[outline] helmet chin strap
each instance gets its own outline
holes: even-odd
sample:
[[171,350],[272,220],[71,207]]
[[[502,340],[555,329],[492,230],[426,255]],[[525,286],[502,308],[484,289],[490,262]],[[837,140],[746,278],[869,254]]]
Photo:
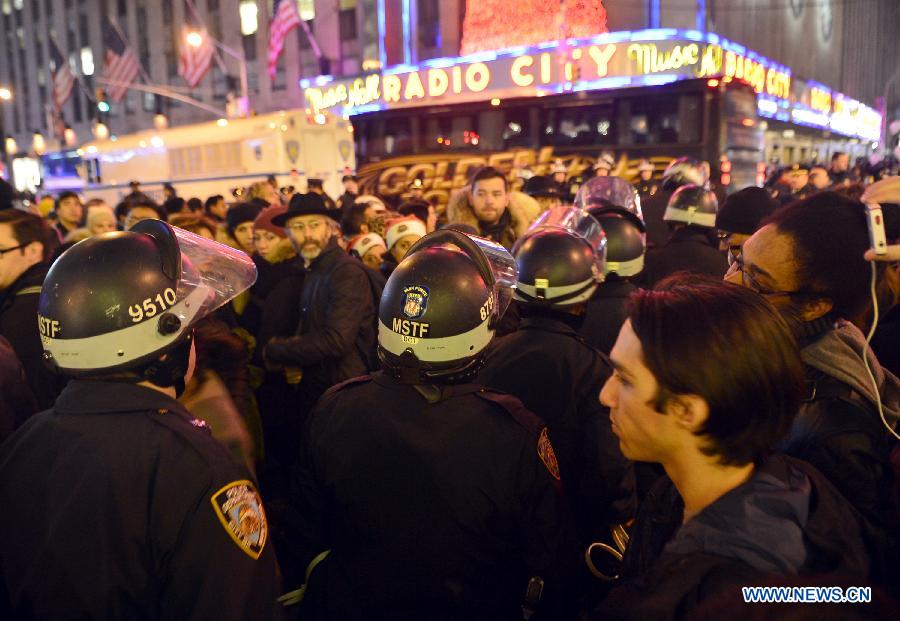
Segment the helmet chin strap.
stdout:
[[166,352],[164,356],[146,365],[138,370],[141,380],[145,380],[164,388],[174,387],[176,391],[176,396],[180,397],[185,391],[185,377],[188,371],[191,350],[193,339],[192,329],[176,346]]

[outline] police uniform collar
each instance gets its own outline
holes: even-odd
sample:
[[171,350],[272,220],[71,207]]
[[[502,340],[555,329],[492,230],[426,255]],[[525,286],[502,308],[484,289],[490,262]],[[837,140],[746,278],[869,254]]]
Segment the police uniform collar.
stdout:
[[619,278],[615,279],[607,278],[597,289],[594,297],[607,299],[612,298],[628,298],[637,288],[634,284],[626,280]]
[[519,329],[532,329],[543,330],[574,335],[578,334],[574,326],[581,322],[579,317],[574,315],[570,315],[571,321],[560,313],[558,317],[553,317],[545,315],[533,316],[523,318]]
[[72,379],[64,388],[53,407],[54,412],[68,414],[88,414],[134,412],[150,410],[159,411],[174,411],[188,417],[193,418],[177,400],[162,392],[132,383],[96,380]]
[[713,246],[713,243],[710,238],[710,233],[711,229],[703,227],[689,225],[681,228],[677,229],[671,233],[668,244],[675,242],[679,243],[692,242]]

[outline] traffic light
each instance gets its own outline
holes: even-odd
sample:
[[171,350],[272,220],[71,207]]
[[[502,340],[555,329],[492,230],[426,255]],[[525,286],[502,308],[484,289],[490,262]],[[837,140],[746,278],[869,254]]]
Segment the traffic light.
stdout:
[[109,112],[110,108],[109,104],[106,100],[106,93],[104,89],[101,88],[96,90],[97,109],[102,113],[106,113]]

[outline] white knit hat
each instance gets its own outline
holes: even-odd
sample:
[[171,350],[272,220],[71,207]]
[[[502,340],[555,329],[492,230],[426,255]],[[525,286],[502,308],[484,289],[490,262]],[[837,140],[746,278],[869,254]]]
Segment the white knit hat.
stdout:
[[374,247],[381,246],[387,247],[386,246],[384,239],[376,233],[367,233],[369,234],[359,235],[351,239],[348,244],[350,251],[355,252],[360,258],[364,257],[367,252]]
[[386,230],[387,248],[391,249],[397,241],[403,237],[410,235],[415,235],[419,238],[424,237],[427,232],[425,223],[413,216],[393,220],[388,223]]

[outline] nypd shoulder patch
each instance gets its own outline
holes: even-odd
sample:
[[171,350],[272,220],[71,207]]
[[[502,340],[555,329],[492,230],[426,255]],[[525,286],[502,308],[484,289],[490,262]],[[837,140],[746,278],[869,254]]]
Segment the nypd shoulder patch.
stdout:
[[552,476],[558,481],[560,480],[560,473],[558,461],[550,441],[547,428],[544,428],[541,432],[538,441],[537,451],[539,457]]
[[268,527],[262,500],[252,482],[248,480],[238,480],[230,483],[219,490],[211,497],[211,502],[217,517],[231,538],[239,548],[255,560],[259,558],[264,548],[268,534]]

